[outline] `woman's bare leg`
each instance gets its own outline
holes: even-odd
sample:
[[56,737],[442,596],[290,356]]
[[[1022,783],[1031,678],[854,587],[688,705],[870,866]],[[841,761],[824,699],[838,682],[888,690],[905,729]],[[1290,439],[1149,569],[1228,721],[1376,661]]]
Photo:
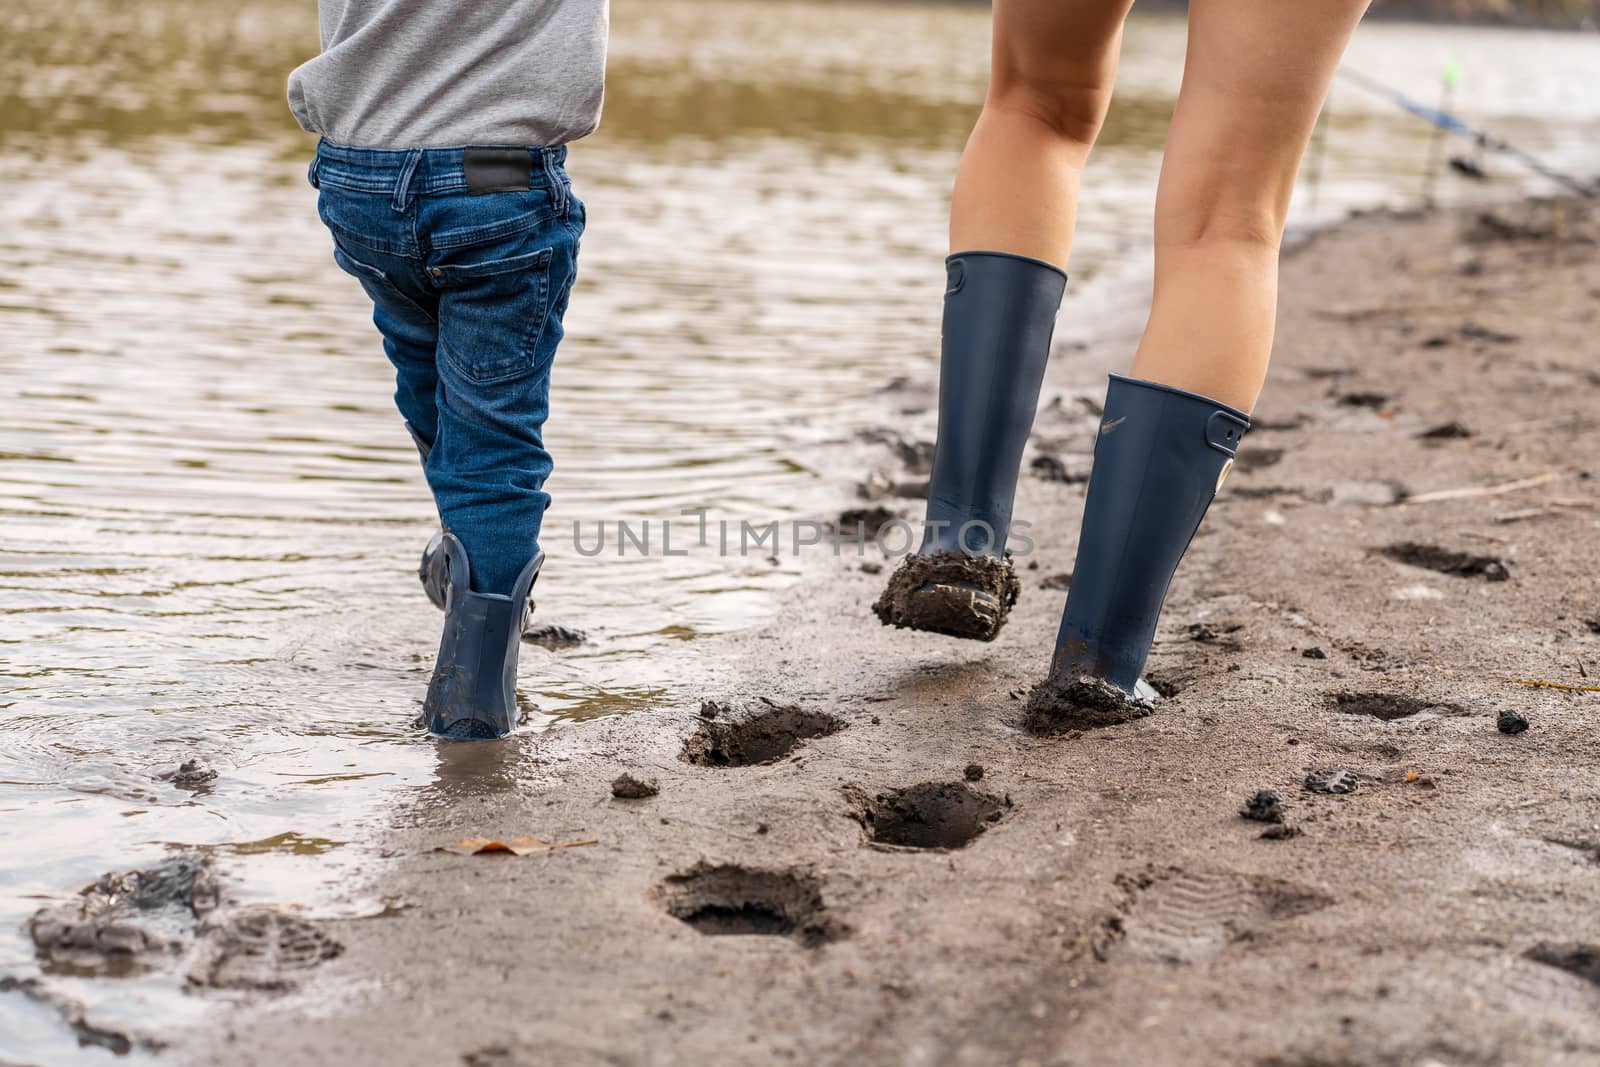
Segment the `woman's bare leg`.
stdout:
[[1107,391],[1078,545],[1077,560],[1049,677],[1030,693],[1026,714],[1040,728],[1097,726],[1149,713],[1151,691],[1141,679],[1170,581],[1232,463],[1266,372],[1273,336],[1279,246],[1296,173],[1335,66],[1368,0],[1191,0],[1187,65],[1164,157],[1156,213],[1156,280],[1151,314],[1130,377],[1114,376]]
[[1130,0],[995,0],[991,81],[983,110],[962,157],[953,199],[940,360],[939,428],[929,483],[921,550],[899,565],[873,609],[884,624],[970,639],[991,640],[1003,626],[1020,586],[1006,551],[1020,465],[1033,422],[1064,287],[1080,175],[1109,103],[1122,23]]
[[1132,368],[1134,377],[1178,387],[1250,411],[1265,379],[1274,333],[1280,242],[1299,165],[1339,59],[1369,0],[1191,0],[1185,72],[1162,165],[1155,220],[1155,286],[1151,313]]
[[949,251],[991,250],[1023,255],[1065,268],[1070,250],[1081,173],[1102,124],[1111,96],[1123,25],[1131,0],[994,0],[991,80],[984,107],[961,158],[952,203]]

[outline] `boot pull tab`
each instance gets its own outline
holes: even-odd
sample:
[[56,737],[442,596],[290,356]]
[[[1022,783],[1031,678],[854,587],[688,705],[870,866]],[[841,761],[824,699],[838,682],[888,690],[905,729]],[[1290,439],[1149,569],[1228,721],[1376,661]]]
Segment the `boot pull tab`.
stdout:
[[960,291],[963,286],[965,277],[964,262],[960,259],[954,259],[949,262],[947,269],[947,287],[944,295],[952,295]]
[[1228,412],[1219,410],[1214,412],[1209,418],[1206,425],[1206,439],[1209,446],[1230,458],[1234,457],[1236,450],[1249,426],[1247,422]]

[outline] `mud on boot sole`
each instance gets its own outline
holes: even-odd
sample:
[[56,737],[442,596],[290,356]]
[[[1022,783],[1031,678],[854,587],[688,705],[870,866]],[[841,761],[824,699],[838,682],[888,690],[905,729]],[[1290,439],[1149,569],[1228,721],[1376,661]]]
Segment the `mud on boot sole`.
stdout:
[[958,552],[942,552],[931,555],[911,555],[904,558],[873,607],[874,613],[886,625],[990,642],[1003,626],[1020,592],[1020,584],[1010,559],[968,555]]
[[1053,675],[1034,687],[1026,703],[1023,724],[1030,733],[1048,735],[1121,724],[1151,715],[1155,711],[1151,701],[1127,693],[1104,679],[1086,675],[1060,678]]

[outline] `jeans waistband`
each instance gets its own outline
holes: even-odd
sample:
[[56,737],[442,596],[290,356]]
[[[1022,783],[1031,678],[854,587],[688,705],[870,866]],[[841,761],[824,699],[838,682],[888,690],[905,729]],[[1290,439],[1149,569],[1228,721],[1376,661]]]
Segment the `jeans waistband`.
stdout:
[[[469,192],[464,157],[468,146],[415,149],[380,149],[353,147],[320,140],[308,175],[313,186],[332,185],[342,189],[360,192],[392,194],[397,207],[402,207],[413,196]],[[553,186],[560,188],[567,151],[565,147],[516,146],[528,153],[531,174],[542,174]]]

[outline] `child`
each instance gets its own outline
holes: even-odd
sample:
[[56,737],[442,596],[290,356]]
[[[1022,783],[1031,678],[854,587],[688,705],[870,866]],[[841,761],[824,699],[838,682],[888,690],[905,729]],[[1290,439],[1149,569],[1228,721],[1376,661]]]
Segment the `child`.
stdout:
[[516,723],[515,679],[520,639],[543,556],[537,545],[552,461],[542,442],[552,361],[558,346],[586,215],[564,170],[567,143],[594,131],[601,115],[608,0],[514,0],[493,4],[428,3],[424,0],[322,0],[319,9],[323,52],[289,75],[289,104],[301,126],[322,136],[308,176],[319,192],[319,214],[333,235],[335,262],[358,280],[374,304],[374,319],[397,377],[396,403],[420,452],[443,527],[423,555],[421,577],[431,599],[445,611],[444,631],[424,707],[430,733],[452,739],[496,738]]

